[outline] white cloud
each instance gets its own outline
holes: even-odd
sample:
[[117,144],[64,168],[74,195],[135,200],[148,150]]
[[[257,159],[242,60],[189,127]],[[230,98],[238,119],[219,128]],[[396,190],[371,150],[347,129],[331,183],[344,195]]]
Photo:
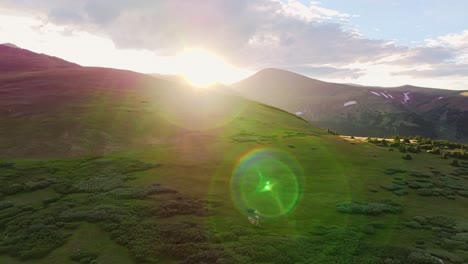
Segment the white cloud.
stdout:
[[[246,0],[226,1],[212,0],[198,1],[176,0],[144,1],[118,0],[53,0],[31,1],[2,0],[0,14],[7,12],[35,18],[35,27],[25,27],[11,19],[0,23],[1,37],[9,36],[4,42],[14,42],[25,47],[59,56],[85,64],[121,67],[132,65],[133,69],[148,72],[151,67],[160,72],[176,71],[169,59],[186,48],[196,48],[205,49],[224,58],[228,63],[257,70],[266,67],[293,69],[328,80],[377,85],[397,85],[409,83],[433,85],[450,88],[460,88],[468,82],[468,77],[464,77],[468,60],[468,30],[457,34],[451,34],[427,40],[421,46],[409,47],[398,45],[397,41],[369,39],[353,28],[347,20],[360,14],[349,14],[326,8],[321,3],[312,1],[308,4],[295,0]],[[76,50],[96,51],[91,57],[80,54]],[[61,47],[58,51],[52,42],[61,43]],[[153,67],[149,60],[155,61]],[[26,44],[26,38],[32,42]]]
[[290,16],[304,20],[308,22],[321,20],[341,18],[347,18],[351,17],[351,15],[344,13],[339,12],[335,10],[325,8],[319,6],[320,2],[311,2],[310,6],[307,6],[297,0],[289,0],[283,3],[282,6],[283,10],[286,15]]

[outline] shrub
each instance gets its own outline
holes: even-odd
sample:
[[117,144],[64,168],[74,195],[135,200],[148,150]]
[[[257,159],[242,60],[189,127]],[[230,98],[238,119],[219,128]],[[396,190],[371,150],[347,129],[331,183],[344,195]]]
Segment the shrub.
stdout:
[[[17,218],[15,220],[10,222],[7,229],[2,231],[2,239],[0,242],[0,247],[11,256],[20,258],[21,260],[41,258],[65,243],[67,235],[56,225],[47,223],[46,218]],[[52,217],[51,222],[55,221]]]
[[403,189],[403,186],[396,184],[392,183],[392,184],[382,186],[380,187],[388,191],[394,191],[398,190]]
[[415,216],[414,218],[413,216],[413,221],[414,221],[422,225],[426,225],[427,224],[427,220],[424,217],[420,216]]
[[437,196],[437,194],[431,189],[426,188],[422,188],[417,191],[418,195],[425,196]]
[[70,256],[70,260],[81,263],[86,264],[97,263],[96,260],[98,256],[98,254],[91,252],[79,250],[74,252]]
[[408,221],[410,222],[406,222],[405,225],[407,227],[411,229],[421,229],[422,227],[418,222],[414,221]]
[[182,197],[176,200],[170,200],[162,202],[158,207],[153,209],[152,213],[160,217],[169,217],[177,215],[194,215],[205,216],[210,213],[204,208],[204,202],[190,198],[182,198]]
[[434,147],[430,150],[428,150],[428,154],[429,153],[437,155],[440,155],[441,153],[440,149],[436,147]]
[[459,163],[457,159],[454,159],[451,164],[451,165],[455,167],[459,167]]
[[109,191],[121,187],[127,179],[127,176],[119,173],[115,173],[113,174],[108,174],[91,176],[80,181],[72,186],[72,189],[76,192],[82,192],[91,193],[96,192]]
[[407,151],[406,147],[404,145],[400,145],[399,150],[401,153],[406,153]]
[[434,216],[432,217],[428,217],[427,219],[429,224],[430,224],[433,226],[435,226],[447,228],[453,228],[456,224],[455,220],[453,218],[445,216]]
[[2,189],[2,192],[7,195],[13,195],[19,193],[23,191],[23,185],[19,184],[12,184],[8,186],[7,186]]
[[385,174],[390,175],[402,173],[404,173],[407,171],[402,169],[396,168],[398,169],[392,168],[388,168],[390,169],[386,169],[384,172]]
[[115,196],[118,198],[127,199],[142,199],[146,198],[151,195],[155,194],[176,193],[178,192],[175,190],[160,186],[159,184],[153,184],[152,186],[143,188],[133,188],[129,187],[125,188],[119,188],[109,191],[108,194]]
[[417,251],[419,252],[414,252],[409,255],[407,259],[407,263],[410,264],[440,264],[440,261],[436,258],[433,257],[428,254],[421,252]]
[[409,154],[407,154],[403,156],[402,159],[407,160],[412,160],[412,156]]
[[42,180],[40,181],[30,182],[26,182],[23,186],[23,190],[26,191],[30,192],[33,191],[46,188],[50,186],[53,183],[47,180]]
[[363,226],[361,231],[366,234],[370,235],[375,234],[376,231],[375,230],[374,226],[370,224],[367,224]]
[[391,205],[378,203],[359,203],[349,202],[345,202],[337,205],[337,210],[342,213],[353,214],[377,215],[388,213],[394,214],[400,212],[401,210],[400,208]]
[[401,190],[397,190],[393,191],[394,194],[399,196],[403,196],[408,195],[408,191],[404,189],[399,189]]
[[11,202],[7,201],[0,201],[0,211],[5,209],[13,207],[15,205]]

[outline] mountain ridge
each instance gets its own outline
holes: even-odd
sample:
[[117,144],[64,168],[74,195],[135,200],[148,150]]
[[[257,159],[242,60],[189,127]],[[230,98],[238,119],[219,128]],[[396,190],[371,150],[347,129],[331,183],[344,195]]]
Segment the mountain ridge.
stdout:
[[76,67],[80,67],[80,65],[66,61],[60,58],[43,54],[36,53],[29,50],[20,48],[16,46],[14,47],[10,44],[0,44],[0,74],[5,74],[17,72],[34,72],[55,69]]
[[270,68],[261,71],[233,85],[233,89],[243,96],[255,100],[281,108],[295,114],[301,115],[305,119],[319,126],[332,129],[341,133],[362,136],[390,136],[396,134],[400,134],[405,136],[418,135],[464,142],[468,142],[468,131],[463,124],[468,123],[468,97],[462,95],[463,91],[450,90],[420,87],[409,85],[394,87],[355,86],[346,84],[324,82],[284,70]]

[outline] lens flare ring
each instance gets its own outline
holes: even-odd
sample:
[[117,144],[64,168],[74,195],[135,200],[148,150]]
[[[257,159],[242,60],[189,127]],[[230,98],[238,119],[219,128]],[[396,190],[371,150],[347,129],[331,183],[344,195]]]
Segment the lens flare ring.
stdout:
[[295,159],[291,157],[288,153],[274,149],[264,148],[252,150],[243,155],[239,160],[232,174],[231,181],[231,197],[238,210],[242,213],[247,214],[249,210],[254,210],[258,211],[260,216],[268,218],[274,218],[283,216],[289,213],[296,207],[302,196],[303,184],[303,172],[301,167]]

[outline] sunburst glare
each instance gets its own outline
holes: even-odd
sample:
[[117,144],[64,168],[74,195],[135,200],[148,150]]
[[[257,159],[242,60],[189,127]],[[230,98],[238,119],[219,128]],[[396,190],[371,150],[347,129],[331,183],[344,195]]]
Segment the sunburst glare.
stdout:
[[240,76],[245,76],[249,74],[249,72],[237,68],[227,63],[220,57],[206,50],[200,49],[187,49],[177,56],[178,72],[191,84],[198,87],[206,87],[218,83],[229,83],[239,79]]

